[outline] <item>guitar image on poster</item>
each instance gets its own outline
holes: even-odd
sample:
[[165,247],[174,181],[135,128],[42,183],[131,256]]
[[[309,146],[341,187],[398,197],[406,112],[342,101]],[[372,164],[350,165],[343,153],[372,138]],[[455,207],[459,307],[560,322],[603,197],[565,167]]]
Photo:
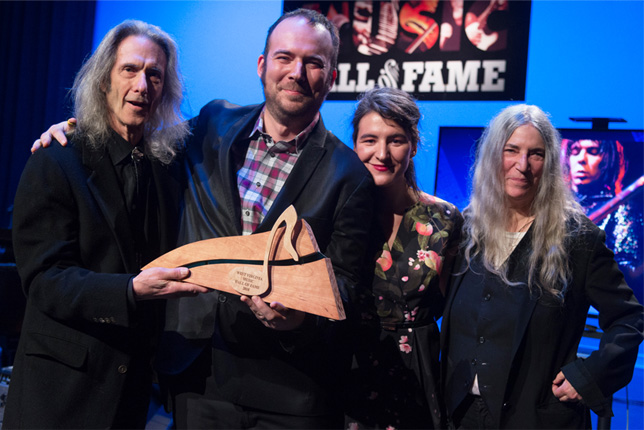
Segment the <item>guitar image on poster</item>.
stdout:
[[476,10],[480,4],[486,2],[476,2],[468,12],[465,17],[465,33],[472,44],[482,51],[492,50],[496,50],[504,48],[505,43],[501,46],[497,46],[493,49],[490,48],[500,41],[502,31],[492,31],[488,26],[488,19],[492,13],[498,10],[506,10],[508,5],[506,0],[491,0],[485,9],[481,12],[477,14]]
[[525,85],[532,0],[318,0],[283,0],[285,13],[304,7],[313,10],[327,17],[338,30],[339,45],[336,79],[327,100],[356,100],[363,92],[376,86],[400,88],[420,100],[525,100]]
[[431,15],[435,13],[438,5],[438,0],[424,0],[426,1],[409,2],[403,5],[400,12],[400,24],[403,34],[414,37],[413,42],[405,49],[405,53],[410,54],[414,52],[421,44],[425,44],[425,49],[429,50],[434,46],[438,39],[439,33],[439,27],[437,22]]

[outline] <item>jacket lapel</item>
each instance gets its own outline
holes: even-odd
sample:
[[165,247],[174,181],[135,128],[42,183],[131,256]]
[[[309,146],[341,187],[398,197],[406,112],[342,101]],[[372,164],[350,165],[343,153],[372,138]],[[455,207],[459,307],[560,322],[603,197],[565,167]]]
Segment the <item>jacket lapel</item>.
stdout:
[[[461,253],[459,253],[454,262],[450,282],[448,285],[447,298],[442,319],[440,334],[440,339],[441,351],[446,352],[448,331],[449,331],[449,319],[454,298],[462,282],[467,265],[467,261]],[[441,367],[445,372],[446,368],[446,360],[441,360]]]
[[106,221],[108,226],[112,232],[120,253],[125,271],[133,273],[140,269],[133,266],[135,260],[134,249],[127,238],[133,238],[127,210],[120,186],[109,155],[105,149],[98,151],[91,150],[83,144],[83,164],[92,171],[87,180],[87,185]]
[[[282,213],[287,208],[295,201],[307,184],[327,150],[324,146],[326,139],[327,131],[320,117],[319,122],[309,136],[306,144],[276,199],[261,224],[257,227],[257,232],[268,231]],[[314,187],[309,187],[308,190],[314,190]]]
[[[532,226],[510,256],[508,275],[509,279],[527,282],[529,272],[528,261],[528,256],[529,252],[532,247]],[[538,300],[537,294],[531,294],[526,285],[522,286],[524,293],[522,296],[521,310],[518,314],[515,332],[512,344],[512,356],[513,360],[522,341],[526,330]]]
[[177,236],[179,224],[178,215],[182,204],[179,165],[175,163],[165,166],[156,161],[151,161],[152,185],[151,189],[154,190],[155,195],[150,197],[155,197],[157,204],[153,204],[152,207],[156,212],[158,221],[156,226],[159,239],[158,243],[160,247],[159,252],[163,253],[175,248],[177,245]]
[[[220,153],[225,156],[219,158],[219,171],[222,175],[220,183],[224,185],[222,192],[219,193],[217,200],[225,202],[226,211],[236,230],[229,235],[242,235],[241,214],[241,204],[237,182],[237,171],[236,158],[245,156],[250,140],[247,138],[264,105],[260,104],[254,109],[242,117],[234,124],[230,126],[228,131],[221,140],[221,149]],[[243,143],[243,147],[235,143]]]

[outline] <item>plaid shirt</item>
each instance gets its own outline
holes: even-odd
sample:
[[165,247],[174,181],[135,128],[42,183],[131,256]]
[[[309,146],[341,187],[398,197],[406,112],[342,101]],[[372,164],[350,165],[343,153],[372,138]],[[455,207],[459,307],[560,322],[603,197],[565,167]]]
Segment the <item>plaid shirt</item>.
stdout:
[[263,132],[263,117],[264,111],[262,111],[250,135],[250,142],[243,165],[237,173],[237,180],[241,201],[242,228],[244,236],[251,234],[261,223],[277,197],[297,160],[300,153],[310,133],[318,122],[320,117],[319,112],[310,124],[292,140],[288,142],[274,142],[271,137]]

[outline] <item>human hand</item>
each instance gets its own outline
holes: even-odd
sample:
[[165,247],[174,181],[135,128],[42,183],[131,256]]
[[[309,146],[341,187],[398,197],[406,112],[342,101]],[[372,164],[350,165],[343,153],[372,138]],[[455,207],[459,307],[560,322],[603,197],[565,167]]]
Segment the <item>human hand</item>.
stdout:
[[564,374],[560,371],[552,382],[552,392],[560,401],[565,402],[576,402],[582,400],[582,396],[578,394],[574,387],[567,381]]
[[52,125],[47,131],[41,134],[40,139],[38,139],[32,144],[31,151],[33,153],[39,149],[47,147],[51,144],[53,137],[63,146],[66,146],[67,142],[65,134],[71,130],[76,124],[76,118],[69,118],[67,121]]
[[200,293],[205,293],[213,291],[203,286],[181,281],[190,275],[189,269],[181,267],[169,269],[165,268],[153,268],[145,269],[133,279],[133,289],[136,300],[146,300],[172,298],[187,297],[195,296]]
[[268,305],[258,296],[251,297],[242,295],[240,300],[247,305],[255,315],[258,320],[264,325],[269,328],[282,331],[291,330],[295,329],[301,325],[304,320],[306,314],[304,312],[286,308],[280,302],[273,302]]

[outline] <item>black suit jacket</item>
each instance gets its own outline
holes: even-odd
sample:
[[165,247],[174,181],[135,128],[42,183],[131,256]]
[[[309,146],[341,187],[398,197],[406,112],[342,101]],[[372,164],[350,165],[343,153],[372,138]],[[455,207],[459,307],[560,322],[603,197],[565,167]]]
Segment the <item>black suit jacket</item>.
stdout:
[[[160,301],[128,302],[128,282],[138,270],[127,209],[115,171],[107,150],[90,150],[84,142],[72,137],[68,149],[56,144],[32,154],[25,168],[17,192],[14,209],[13,239],[17,266],[28,301],[9,392],[4,424],[4,428],[105,428],[111,426],[119,410],[119,400],[133,406],[130,419],[121,417],[119,423],[135,427],[145,423],[151,378],[151,355],[155,332],[161,328],[163,307]],[[176,220],[169,220],[177,203],[176,195],[169,199],[173,183],[164,168],[152,162],[152,170],[158,196],[160,225],[176,226]],[[163,249],[170,249],[175,240],[168,230],[157,231]]]
[[[231,402],[258,409],[296,415],[318,415],[328,413],[337,388],[337,381],[349,366],[347,338],[340,335],[347,324],[308,317],[304,327],[294,332],[279,332],[264,327],[235,295],[215,292],[194,298],[175,300],[168,303],[165,344],[161,350],[160,371],[171,374],[182,372],[204,348],[214,345],[214,369],[219,390]],[[256,232],[268,231],[281,213],[290,205],[294,205],[299,216],[310,224],[322,252],[331,259],[341,293],[350,316],[355,297],[362,286],[360,276],[364,264],[373,204],[371,175],[353,152],[326,129],[321,119],[312,132],[279,195]],[[188,178],[181,234],[183,243],[215,237],[241,235],[240,199],[236,176],[250,143],[248,137],[262,109],[262,105],[241,107],[219,100],[207,104],[193,123],[193,137],[187,148],[185,167]]]
[[[638,303],[619,270],[612,253],[605,245],[605,233],[587,219],[566,246],[573,275],[563,305],[559,305],[550,298],[532,294],[524,287],[519,309],[502,308],[502,312],[513,312],[518,316],[513,337],[506,339],[512,355],[501,360],[512,364],[508,367],[495,368],[493,389],[482,394],[499,428],[590,428],[589,408],[600,416],[612,416],[610,395],[630,382],[642,337],[643,323],[642,306]],[[452,413],[471,385],[472,379],[463,382],[463,375],[455,374],[454,370],[464,358],[451,356],[448,349],[451,319],[458,318],[459,309],[453,306],[455,294],[467,286],[461,283],[467,265],[462,255],[456,263],[442,324],[441,336],[442,358],[441,366],[448,412]],[[585,359],[577,357],[577,349],[584,330],[588,309],[591,304],[599,311],[599,325],[603,332],[599,349]],[[527,254],[532,245],[531,228],[510,257],[509,280],[527,282]],[[565,403],[556,399],[551,390],[552,381],[559,371],[563,371],[567,379],[584,399],[583,403]]]

